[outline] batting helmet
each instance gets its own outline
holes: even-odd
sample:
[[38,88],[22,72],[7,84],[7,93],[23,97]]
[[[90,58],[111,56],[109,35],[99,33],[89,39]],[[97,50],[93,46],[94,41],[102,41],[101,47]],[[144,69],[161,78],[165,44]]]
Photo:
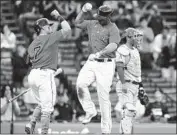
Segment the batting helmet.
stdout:
[[42,19],[38,19],[35,23],[34,25],[34,29],[37,33],[38,34],[39,34],[43,26],[50,25],[50,26],[54,24],[52,22],[51,24],[47,18],[40,18]]
[[100,17],[99,16],[103,17],[107,17],[113,13],[113,9],[108,5],[103,5],[99,7],[97,12],[98,13],[94,14],[95,19],[96,18]]

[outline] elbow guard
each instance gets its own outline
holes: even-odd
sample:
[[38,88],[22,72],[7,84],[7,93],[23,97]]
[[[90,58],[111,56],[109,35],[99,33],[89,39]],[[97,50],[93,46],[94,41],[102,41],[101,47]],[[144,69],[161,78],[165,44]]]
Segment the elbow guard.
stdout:
[[71,32],[71,28],[67,21],[66,22],[65,20],[61,22],[62,32],[62,33],[64,37],[68,36]]
[[71,28],[67,21],[65,20],[61,22],[61,26],[63,30],[70,31],[71,29]]

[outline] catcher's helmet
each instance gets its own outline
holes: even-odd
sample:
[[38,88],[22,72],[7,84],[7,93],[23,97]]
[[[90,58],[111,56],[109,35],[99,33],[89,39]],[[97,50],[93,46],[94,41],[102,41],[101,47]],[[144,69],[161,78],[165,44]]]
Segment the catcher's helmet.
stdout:
[[39,34],[41,29],[42,29],[43,26],[50,25],[50,26],[54,24],[52,22],[51,24],[47,18],[42,18],[40,19],[39,19],[35,22],[34,26],[34,30],[38,33],[36,34]]
[[125,36],[130,38],[134,36],[136,32],[136,30],[137,29],[133,28],[130,27],[126,29],[125,32]]

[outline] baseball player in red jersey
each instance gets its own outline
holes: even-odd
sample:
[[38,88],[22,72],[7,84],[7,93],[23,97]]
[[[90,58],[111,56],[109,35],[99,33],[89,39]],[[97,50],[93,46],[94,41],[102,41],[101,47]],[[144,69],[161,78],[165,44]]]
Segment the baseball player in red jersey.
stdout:
[[[141,76],[141,65],[140,56],[139,52],[137,48],[140,46],[142,39],[143,33],[133,28],[129,28],[125,30],[125,33],[126,43],[122,45],[117,49],[116,54],[116,61],[118,76],[118,81],[116,87],[116,89],[119,99],[118,103],[115,109],[122,112],[121,114],[120,129],[120,133],[124,134],[128,134],[132,133],[133,125],[133,119],[136,115],[136,111],[135,107],[137,100],[138,96],[140,98],[140,102],[144,105],[146,105],[148,101],[147,94],[146,96],[145,91],[142,90]],[[140,86],[141,88],[139,91]]]
[[78,76],[77,81],[77,91],[79,100],[83,108],[86,113],[86,115],[82,123],[85,124],[89,123],[90,121],[97,113],[95,106],[91,98],[88,87],[90,85],[94,82],[96,82],[97,88],[98,98],[100,106],[101,114],[101,129],[103,134],[107,134],[111,133],[112,126],[111,111],[111,105],[109,97],[109,92],[110,92],[115,69],[115,51],[119,43],[120,39],[119,31],[116,25],[110,21],[110,16],[113,11],[112,8],[107,5],[100,6],[96,15],[94,14],[95,20],[84,20],[84,16],[86,12],[91,10],[93,6],[89,3],[86,3],[82,8],[82,10],[75,19],[76,27],[83,29],[87,29],[89,38],[89,45],[91,52],[87,61],[81,70]]
[[51,113],[54,109],[53,107],[55,102],[56,96],[56,88],[54,80],[54,74],[57,68],[58,60],[58,45],[60,40],[64,38],[69,34],[71,30],[70,26],[67,21],[65,21],[63,17],[59,14],[57,10],[55,10],[51,12],[51,16],[52,16],[59,21],[60,21],[62,29],[58,31],[52,32],[51,25],[48,19],[46,18],[42,18],[36,21],[35,25],[34,27],[38,35],[30,45],[28,49],[28,59],[32,65],[32,69],[28,77],[29,84],[35,96],[39,103],[37,107],[36,107],[34,111],[31,119],[29,123],[25,126],[25,130],[27,134],[33,134],[35,129],[36,121],[41,117],[42,130],[42,134],[47,134],[49,126]]

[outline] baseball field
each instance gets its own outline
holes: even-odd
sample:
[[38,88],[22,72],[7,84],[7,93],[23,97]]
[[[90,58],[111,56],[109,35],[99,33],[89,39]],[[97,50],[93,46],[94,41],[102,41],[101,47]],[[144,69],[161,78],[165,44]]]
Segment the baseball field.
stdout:
[[[87,128],[89,131],[88,135],[89,134],[97,135],[101,134],[100,123],[91,123],[86,126],[83,125],[79,123],[51,123],[50,126],[49,133],[54,134],[67,134],[71,135],[77,134],[81,134],[81,131],[85,128]],[[137,135],[146,134],[152,134],[150,135],[157,134],[163,134],[167,135],[172,134],[176,134],[176,124],[171,124],[153,123],[144,124],[140,123],[137,123],[134,127],[134,134],[139,134]],[[16,134],[24,134],[24,127],[26,123],[18,122],[19,123],[14,123],[13,133]],[[1,123],[1,134],[10,134],[10,130],[11,128],[10,123]],[[113,123],[112,134],[117,135],[118,135],[119,128],[119,124],[117,123]],[[40,124],[37,124],[36,131],[35,133],[40,133],[41,129],[40,128]]]

